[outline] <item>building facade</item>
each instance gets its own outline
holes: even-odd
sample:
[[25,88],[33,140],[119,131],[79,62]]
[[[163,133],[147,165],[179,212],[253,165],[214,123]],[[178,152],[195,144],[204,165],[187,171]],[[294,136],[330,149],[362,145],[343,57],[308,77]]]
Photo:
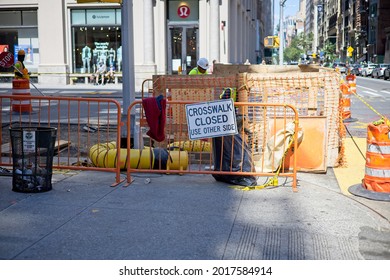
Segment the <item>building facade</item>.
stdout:
[[[314,15],[317,8],[318,20],[317,30],[318,34],[318,38],[315,43],[320,51],[327,42],[335,44],[335,50],[337,58],[342,61],[355,62],[372,62],[379,63],[383,62],[390,63],[390,33],[390,18],[388,15],[390,11],[390,0],[307,0],[307,11]],[[307,28],[306,32],[310,32],[311,28],[316,28],[308,23],[305,24]]]
[[[263,54],[262,38],[273,31],[266,29],[274,27],[272,19],[263,7],[270,7],[271,0],[189,0],[185,1],[167,0],[133,0],[133,26],[122,26],[122,5],[113,3],[94,3],[78,4],[76,0],[0,0],[0,49],[6,47],[15,54],[22,48],[26,51],[26,65],[29,71],[39,73],[39,84],[65,84],[69,82],[69,73],[93,73],[100,61],[111,67],[115,67],[115,71],[120,72],[122,68],[122,52],[134,51],[135,89],[139,89],[142,81],[156,74],[177,74],[180,68],[185,75],[196,65],[198,58],[203,57],[225,63],[242,63],[248,59],[252,63],[257,63]],[[126,49],[122,48],[122,28],[133,28],[134,45]]]

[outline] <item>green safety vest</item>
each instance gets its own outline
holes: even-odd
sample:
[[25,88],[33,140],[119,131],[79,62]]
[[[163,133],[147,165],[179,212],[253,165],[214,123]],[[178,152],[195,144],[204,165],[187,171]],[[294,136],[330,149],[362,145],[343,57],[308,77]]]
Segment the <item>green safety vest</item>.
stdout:
[[202,75],[207,74],[207,70],[206,69],[205,73],[201,73],[198,69],[198,67],[196,67],[192,69],[189,73],[189,75]]

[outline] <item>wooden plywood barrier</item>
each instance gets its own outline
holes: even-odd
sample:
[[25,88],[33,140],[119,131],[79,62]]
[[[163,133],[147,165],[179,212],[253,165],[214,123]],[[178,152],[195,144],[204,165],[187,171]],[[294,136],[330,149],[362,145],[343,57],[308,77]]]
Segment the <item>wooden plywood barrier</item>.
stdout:
[[[301,142],[298,144],[297,155],[297,171],[326,173],[326,145],[327,141],[326,128],[326,117],[301,117],[299,120],[299,125],[303,135]],[[270,122],[270,135],[274,135],[279,130],[283,128],[284,124],[284,119],[279,119],[275,122]],[[292,165],[292,153],[290,150],[286,156],[284,167],[288,170]]]

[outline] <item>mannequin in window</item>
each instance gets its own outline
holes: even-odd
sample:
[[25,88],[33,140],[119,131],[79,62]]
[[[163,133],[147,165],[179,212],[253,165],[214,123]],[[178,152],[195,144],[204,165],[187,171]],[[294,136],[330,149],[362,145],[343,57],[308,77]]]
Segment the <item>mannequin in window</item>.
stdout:
[[93,57],[92,61],[93,67],[93,72],[96,72],[97,68],[98,59],[99,55],[99,50],[95,48],[92,52]]
[[117,50],[117,67],[119,72],[121,71],[122,57],[122,46],[120,46]]
[[116,53],[114,49],[113,48],[110,48],[109,52],[108,50],[108,58],[110,67],[112,65],[114,65],[114,62],[116,57]]
[[82,54],[82,60],[84,72],[90,73],[90,68],[91,56],[91,54],[92,56],[90,47],[86,46],[82,49],[82,51],[81,56]]
[[108,51],[105,49],[101,50],[100,49],[99,59],[98,57],[99,63],[102,62],[106,65],[107,68],[107,59]]

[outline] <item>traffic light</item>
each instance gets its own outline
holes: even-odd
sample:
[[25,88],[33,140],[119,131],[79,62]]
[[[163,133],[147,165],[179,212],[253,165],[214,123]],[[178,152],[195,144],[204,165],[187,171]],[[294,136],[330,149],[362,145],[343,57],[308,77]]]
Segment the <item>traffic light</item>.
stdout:
[[264,38],[264,46],[267,48],[278,48],[280,44],[279,37],[277,36],[268,36]]
[[264,46],[267,48],[273,48],[274,44],[274,37],[272,36],[268,36],[264,38]]

